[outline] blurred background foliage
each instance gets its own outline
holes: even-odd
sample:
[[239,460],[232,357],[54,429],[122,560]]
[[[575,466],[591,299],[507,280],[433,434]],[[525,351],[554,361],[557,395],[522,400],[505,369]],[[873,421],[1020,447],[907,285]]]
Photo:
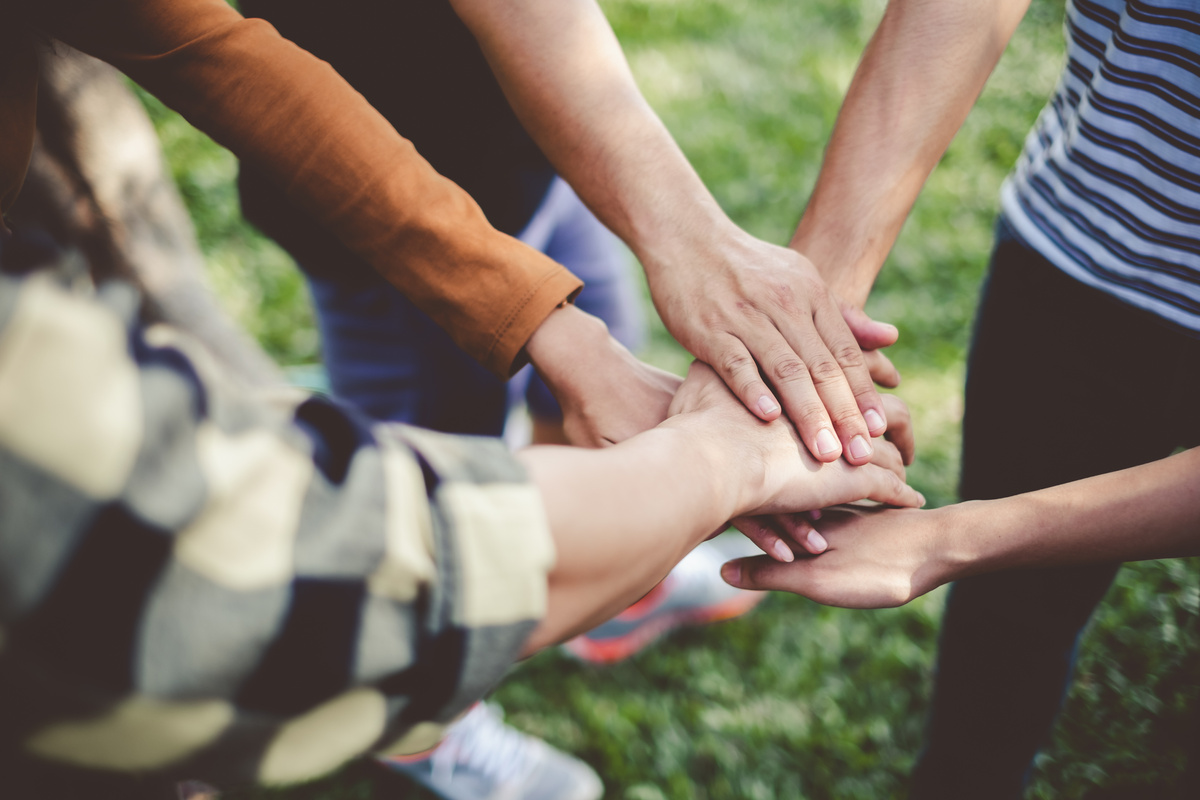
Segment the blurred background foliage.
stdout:
[[[773,595],[746,618],[709,628],[680,631],[624,664],[598,669],[548,651],[516,669],[496,695],[514,724],[588,760],[606,778],[608,797],[632,800],[768,800],[772,798],[871,800],[899,797],[920,744],[943,594],[940,590],[901,609],[867,613],[825,608],[793,596]],[[862,49],[883,11],[885,0],[602,0],[644,92],[734,221],[765,240],[787,242],[819,168],[822,150]],[[913,410],[920,450],[909,479],[936,505],[954,502],[964,360],[978,288],[986,265],[1000,182],[1020,152],[1024,135],[1051,90],[1062,63],[1062,2],[1036,0],[972,115],[928,183],[878,282],[867,311],[900,327],[901,338],[890,354],[905,378],[899,391]],[[1054,740],[1039,759],[1030,798],[1159,797],[1181,770],[1188,712],[1196,710],[1200,667],[1200,577],[1196,559],[1135,564],[1125,568],[1087,634],[1075,683]],[[236,200],[234,159],[150,98],[146,99],[199,232],[214,287],[231,313],[284,365],[317,362],[318,344],[302,280],[283,253],[242,221]],[[321,782],[284,791],[234,791],[229,796],[299,798],[430,797],[403,782],[359,764]],[[682,373],[687,357],[658,324],[645,358]]]

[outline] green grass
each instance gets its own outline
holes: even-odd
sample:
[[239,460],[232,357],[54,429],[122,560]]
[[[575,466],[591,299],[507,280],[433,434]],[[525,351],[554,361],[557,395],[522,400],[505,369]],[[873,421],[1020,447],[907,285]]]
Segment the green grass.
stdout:
[[[678,633],[626,663],[603,669],[581,665],[550,651],[519,667],[495,695],[514,724],[586,759],[606,778],[608,797],[635,800],[826,798],[877,800],[903,796],[904,780],[919,747],[943,593],[939,591],[900,610],[857,612],[824,608],[794,596],[774,595],[741,621]],[[826,139],[862,48],[884,8],[883,0],[603,0],[644,91],[720,201],[738,223],[767,240],[786,242],[815,179]],[[1061,4],[1037,0],[976,109],[930,181],[885,268],[867,310],[900,326],[901,340],[891,354],[905,377],[900,392],[913,409],[920,450],[910,480],[936,504],[954,502],[964,357],[979,282],[986,263],[998,189],[1061,66]],[[1200,580],[1195,559],[1135,564],[1125,569],[1093,623],[1057,735],[1038,763],[1031,798],[1081,798],[1094,788],[1129,789],[1136,797],[1157,797],[1181,769],[1183,724],[1198,703]],[[233,160],[162,109],[154,110],[210,259],[214,283],[228,306],[280,361],[297,364],[316,358],[316,342],[301,283],[282,255],[239,221],[231,185]],[[358,765],[322,782],[283,792],[243,791],[230,796],[323,800],[376,797],[425,798],[430,796]],[[677,371],[688,359],[658,326],[647,358]]]

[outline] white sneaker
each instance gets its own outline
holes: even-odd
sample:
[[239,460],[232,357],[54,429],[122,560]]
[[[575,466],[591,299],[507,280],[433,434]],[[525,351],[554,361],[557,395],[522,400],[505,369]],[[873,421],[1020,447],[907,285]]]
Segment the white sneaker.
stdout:
[[481,701],[451,728],[444,740],[430,755],[419,759],[392,757],[378,759],[384,766],[407,776],[448,800],[599,800],[605,791],[600,778],[586,763],[504,723],[499,708]]

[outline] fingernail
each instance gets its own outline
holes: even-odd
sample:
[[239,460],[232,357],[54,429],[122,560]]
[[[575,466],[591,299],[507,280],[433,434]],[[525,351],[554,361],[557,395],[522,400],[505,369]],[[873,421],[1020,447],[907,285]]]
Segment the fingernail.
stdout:
[[920,499],[920,507],[924,507],[926,504],[926,499],[924,495],[918,492],[918,496]]
[[838,451],[840,447],[838,440],[830,430],[826,428],[820,431],[816,438],[816,443],[819,455],[825,455]]
[[793,561],[795,556],[792,550],[781,540],[776,540],[771,548],[777,559],[783,562],[789,563]]
[[817,521],[822,518],[822,513],[821,509],[814,509],[809,512],[809,517],[813,522]]
[[870,432],[874,434],[881,431],[886,428],[886,422],[876,409],[869,409],[864,413],[864,418]]
[[758,401],[757,406],[761,413],[765,415],[769,415],[774,413],[779,410],[779,406],[769,396],[763,395]]
[[722,566],[721,572],[722,578],[730,585],[740,588],[742,581],[742,573],[741,566],[735,561],[731,561]]
[[849,448],[851,455],[857,459],[861,459],[869,457],[872,452],[871,446],[865,438],[860,435],[855,437],[851,440]]
[[814,530],[809,532],[807,539],[809,546],[816,552],[822,552],[828,547],[826,540],[816,531]]

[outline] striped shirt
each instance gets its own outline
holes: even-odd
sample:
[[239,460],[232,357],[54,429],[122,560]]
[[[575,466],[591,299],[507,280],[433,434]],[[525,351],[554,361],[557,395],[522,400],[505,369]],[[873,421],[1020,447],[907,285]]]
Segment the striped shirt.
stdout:
[[1160,317],[1196,336],[1200,331],[1200,3],[1176,0],[1122,2],[1118,0],[1069,0],[1066,17],[1067,62],[1057,89],[1028,137],[1015,170],[1002,187],[1002,209],[1018,235],[1053,264],[1079,280]]

